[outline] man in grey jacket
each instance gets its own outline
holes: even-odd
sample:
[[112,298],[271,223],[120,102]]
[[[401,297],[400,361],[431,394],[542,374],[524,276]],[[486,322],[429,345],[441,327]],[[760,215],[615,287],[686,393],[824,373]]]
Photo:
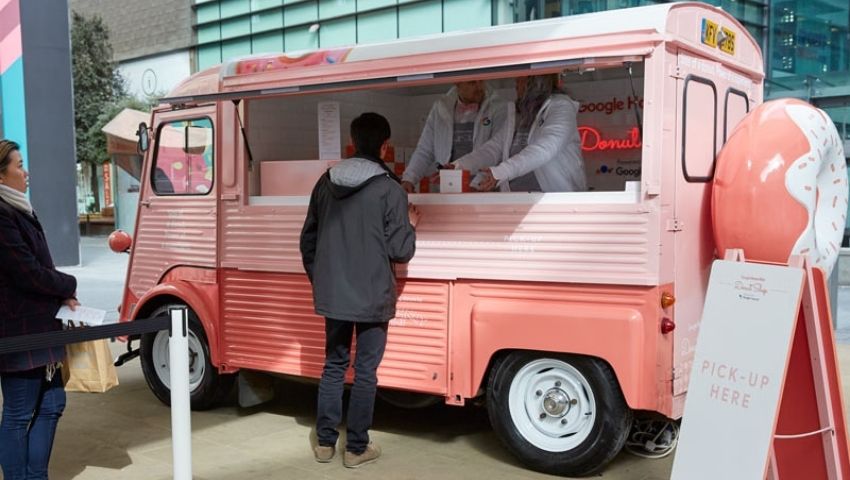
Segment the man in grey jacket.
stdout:
[[317,432],[318,444],[314,449],[315,460],[325,464],[333,459],[339,433],[336,429],[341,420],[345,372],[349,366],[352,335],[356,334],[355,378],[351,391],[347,420],[347,444],[342,463],[351,469],[375,461],[380,455],[380,449],[369,440],[368,431],[372,422],[377,382],[376,370],[382,359],[386,344],[388,321],[395,316],[397,293],[392,263],[406,263],[413,257],[415,250],[415,227],[419,214],[415,208],[408,205],[407,196],[396,177],[380,159],[390,137],[390,126],[385,118],[375,113],[363,113],[351,123],[351,137],[357,151],[354,156],[341,162],[322,176],[313,189],[306,219],[301,234],[300,248],[305,269],[312,284],[315,312],[325,317],[326,357],[318,395]]
[[451,90],[435,102],[428,116],[416,148],[405,169],[402,179],[402,185],[408,193],[413,193],[416,184],[424,177],[431,175],[437,171],[438,166],[444,166],[483,145],[501,128],[508,113],[508,103],[502,100],[480,80],[458,82]]

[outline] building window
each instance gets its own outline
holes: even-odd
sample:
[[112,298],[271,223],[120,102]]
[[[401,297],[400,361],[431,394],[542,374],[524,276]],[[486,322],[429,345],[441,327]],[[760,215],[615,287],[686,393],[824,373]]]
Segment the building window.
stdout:
[[[560,0],[522,0],[514,2],[515,13],[514,14],[516,22],[535,20],[539,19],[557,17],[567,13],[562,11],[562,3],[567,3]],[[589,4],[598,2],[589,1],[591,2],[579,2]]]

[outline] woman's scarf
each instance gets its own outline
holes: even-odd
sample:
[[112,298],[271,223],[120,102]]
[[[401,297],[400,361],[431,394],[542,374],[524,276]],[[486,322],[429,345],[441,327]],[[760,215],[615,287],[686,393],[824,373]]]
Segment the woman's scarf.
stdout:
[[28,199],[24,193],[7,186],[0,184],[0,198],[19,210],[33,217],[34,217],[33,209]]

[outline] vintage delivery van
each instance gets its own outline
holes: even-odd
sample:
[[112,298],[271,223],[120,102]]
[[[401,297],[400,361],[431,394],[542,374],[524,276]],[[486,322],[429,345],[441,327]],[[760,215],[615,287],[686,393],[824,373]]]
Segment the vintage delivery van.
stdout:
[[[120,315],[122,321],[148,318],[178,304],[191,310],[191,382],[193,406],[208,409],[230,390],[237,372],[267,372],[318,379],[323,365],[323,320],[313,313],[311,289],[301,263],[298,240],[313,184],[327,168],[345,155],[350,120],[367,110],[383,114],[392,124],[393,167],[400,172],[416,145],[430,107],[456,82],[481,78],[504,99],[513,100],[516,77],[558,73],[568,94],[581,103],[578,120],[589,192],[414,193],[409,198],[422,211],[414,260],[397,269],[400,298],[378,380],[384,389],[435,396],[454,406],[484,398],[495,430],[507,447],[532,469],[577,476],[600,469],[622,449],[634,419],[651,412],[672,420],[681,417],[711,260],[715,259],[709,204],[715,157],[734,127],[762,99],[763,61],[757,42],[730,14],[700,3],[677,3],[568,17],[372,45],[238,59],[198,73],[181,84],[155,110],[139,141],[146,151],[138,217]],[[140,338],[141,361],[148,384],[160,399],[168,401],[168,337],[166,332]]]

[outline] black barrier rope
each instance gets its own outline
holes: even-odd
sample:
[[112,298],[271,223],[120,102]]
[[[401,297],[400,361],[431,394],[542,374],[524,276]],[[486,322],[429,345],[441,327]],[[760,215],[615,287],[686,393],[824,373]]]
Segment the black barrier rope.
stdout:
[[71,344],[107,338],[138,335],[171,329],[171,319],[164,315],[147,319],[138,319],[133,321],[121,323],[72,329],[11,337],[0,339],[0,355],[43,348],[63,346]]

